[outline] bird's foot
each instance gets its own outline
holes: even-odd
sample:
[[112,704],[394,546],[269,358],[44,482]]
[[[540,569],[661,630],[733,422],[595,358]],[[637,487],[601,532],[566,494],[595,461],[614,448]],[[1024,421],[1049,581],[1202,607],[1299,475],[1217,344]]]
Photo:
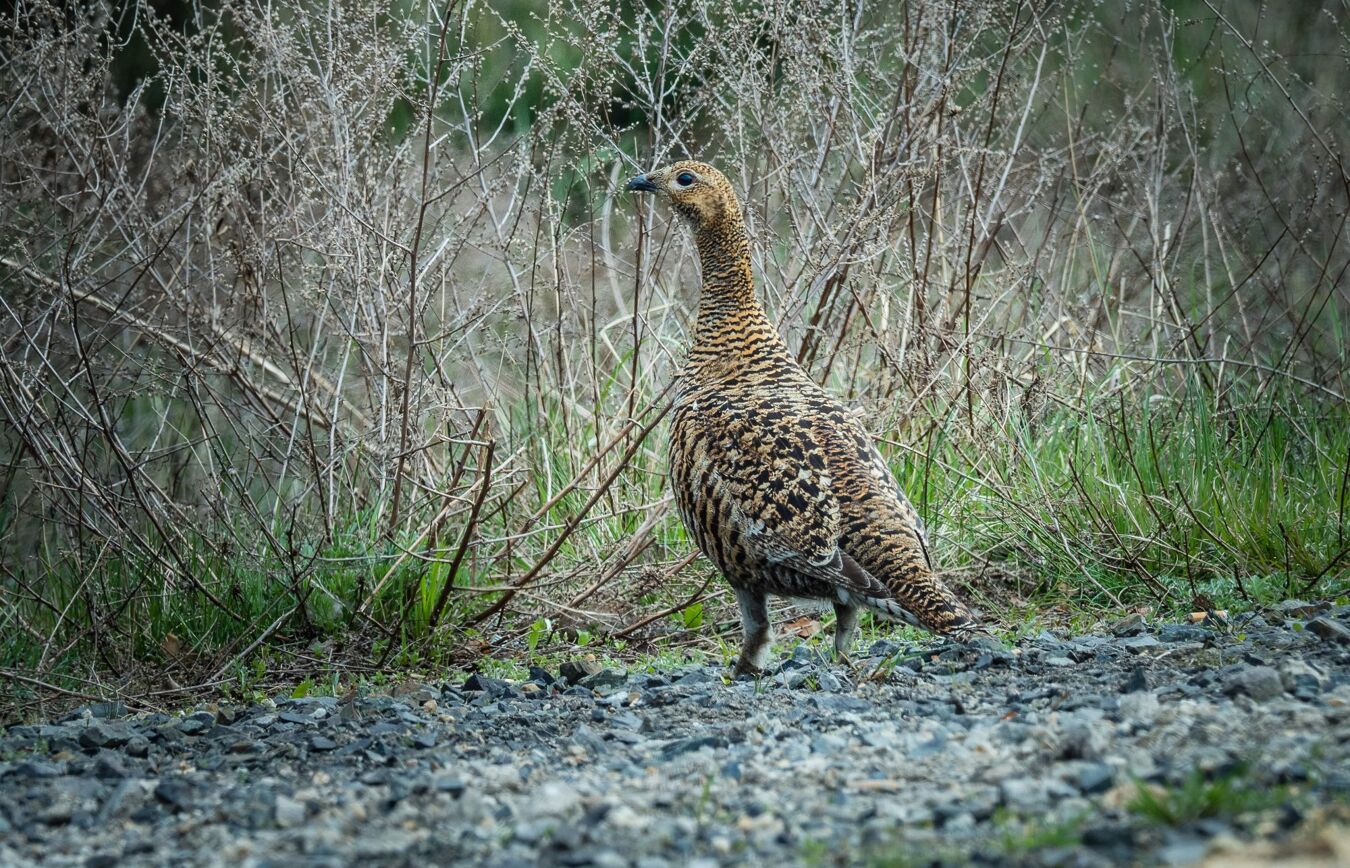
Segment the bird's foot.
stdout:
[[740,660],[734,668],[732,672],[732,680],[738,680],[743,676],[749,676],[750,678],[757,679],[763,675],[763,669],[751,662],[744,660]]

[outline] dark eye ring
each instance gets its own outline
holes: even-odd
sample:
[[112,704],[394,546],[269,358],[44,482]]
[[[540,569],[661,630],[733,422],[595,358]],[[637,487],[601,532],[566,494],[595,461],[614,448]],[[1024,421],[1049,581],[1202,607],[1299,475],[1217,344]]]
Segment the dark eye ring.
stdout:
[[679,186],[686,187],[692,185],[696,179],[692,173],[688,172],[682,172],[677,176],[676,181]]

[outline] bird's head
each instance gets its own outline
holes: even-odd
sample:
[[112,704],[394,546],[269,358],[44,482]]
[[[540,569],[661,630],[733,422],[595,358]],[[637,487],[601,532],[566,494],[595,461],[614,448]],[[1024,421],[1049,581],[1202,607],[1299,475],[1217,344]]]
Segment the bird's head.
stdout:
[[739,223],[741,219],[740,203],[726,176],[710,165],[696,161],[681,161],[630,179],[627,184],[627,190],[653,193],[668,200],[674,209],[700,230],[730,223]]

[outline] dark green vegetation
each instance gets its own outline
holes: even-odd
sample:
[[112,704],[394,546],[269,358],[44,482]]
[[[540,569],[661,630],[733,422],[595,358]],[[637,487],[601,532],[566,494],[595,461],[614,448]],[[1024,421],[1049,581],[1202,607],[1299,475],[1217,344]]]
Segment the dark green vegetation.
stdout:
[[1148,822],[1170,826],[1179,826],[1200,819],[1239,815],[1274,809],[1289,802],[1292,796],[1288,787],[1260,785],[1248,778],[1245,769],[1237,769],[1209,780],[1198,769],[1177,787],[1153,789],[1145,785],[1140,785],[1135,799],[1130,802],[1129,809]]
[[1036,618],[1087,622],[1129,606],[1171,613],[1345,594],[1350,574],[1346,120],[1350,73],[1339,6],[1263,9],[1256,2],[1141,3],[1120,14],[1083,4],[938,3],[764,6],[701,0],[659,6],[579,1],[326,8],[304,3],[265,15],[251,4],[141,5],[118,16],[15,3],[0,37],[0,83],[11,109],[0,124],[0,694],[17,710],[57,691],[98,695],[340,678],[571,648],[716,651],[729,609],[720,581],[692,553],[665,496],[663,406],[697,302],[694,262],[683,229],[615,194],[619,178],[684,155],[720,164],[745,197],[762,295],[802,362],[837,394],[861,408],[967,595],[1011,631]]

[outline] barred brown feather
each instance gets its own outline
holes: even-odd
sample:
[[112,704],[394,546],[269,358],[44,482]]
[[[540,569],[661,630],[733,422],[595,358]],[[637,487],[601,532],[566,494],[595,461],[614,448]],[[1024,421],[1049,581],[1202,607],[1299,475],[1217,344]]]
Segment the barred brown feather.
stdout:
[[682,519],[698,546],[726,576],[740,602],[745,640],[736,672],[755,672],[762,668],[769,644],[767,593],[832,600],[838,617],[834,648],[843,655],[851,640],[859,606],[944,635],[977,629],[973,614],[935,575],[918,515],[899,489],[864,428],[842,405],[824,392],[793,359],[755,296],[748,243],[738,199],[725,176],[704,162],[684,161],[630,180],[629,189],[662,194],[694,228],[703,281],[695,334],[673,407],[669,464],[672,487]]

